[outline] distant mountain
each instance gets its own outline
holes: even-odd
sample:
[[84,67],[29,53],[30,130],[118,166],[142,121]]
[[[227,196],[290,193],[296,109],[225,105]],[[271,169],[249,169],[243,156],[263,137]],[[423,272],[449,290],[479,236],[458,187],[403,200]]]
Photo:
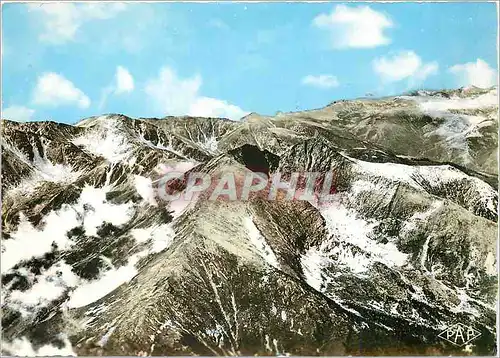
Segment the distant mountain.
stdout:
[[[20,123],[2,119],[2,349],[4,354],[153,355],[496,355],[496,333],[498,201],[498,98],[497,89],[468,88],[448,91],[421,91],[398,97],[337,101],[321,109],[266,117],[253,113],[238,122],[216,118],[171,117],[134,119],[115,114],[85,119],[74,126],[50,122]],[[266,173],[327,172],[335,173],[335,201],[318,207],[314,202],[258,199],[247,201],[210,201],[202,198],[179,206],[159,198],[156,185],[168,166],[187,172],[219,173],[230,172],[247,173],[258,168]],[[437,336],[456,322],[469,325],[482,335],[461,348]]]

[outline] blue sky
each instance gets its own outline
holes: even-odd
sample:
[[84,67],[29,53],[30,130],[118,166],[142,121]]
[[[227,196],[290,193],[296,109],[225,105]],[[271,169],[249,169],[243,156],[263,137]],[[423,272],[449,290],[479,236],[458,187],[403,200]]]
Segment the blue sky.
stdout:
[[294,111],[321,107],[337,99],[362,97],[369,93],[378,96],[393,95],[420,88],[437,89],[474,85],[486,87],[497,83],[497,9],[494,3],[182,3],[119,3],[97,4],[85,3],[31,4],[9,3],[2,6],[2,62],[3,118],[18,120],[49,120],[72,123],[89,116],[105,113],[122,113],[134,117],[141,117],[188,114],[206,116],[224,116],[237,119],[249,112],[272,115],[279,111]]

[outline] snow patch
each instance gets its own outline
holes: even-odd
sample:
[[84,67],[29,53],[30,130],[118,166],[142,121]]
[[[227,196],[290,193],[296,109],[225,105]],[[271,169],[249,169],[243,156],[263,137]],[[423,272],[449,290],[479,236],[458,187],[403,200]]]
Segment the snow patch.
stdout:
[[442,166],[421,166],[414,169],[414,175],[419,175],[429,182],[432,187],[437,187],[444,184],[449,184],[453,182],[457,182],[464,181],[468,182],[472,190],[468,193],[474,195],[477,200],[484,204],[485,208],[493,212],[497,211],[496,203],[498,194],[489,184],[476,177],[470,176],[455,168],[449,165],[444,165]]
[[[361,176],[369,175],[370,176],[380,177],[396,183],[400,182],[404,182],[418,189],[422,189],[412,178],[414,167],[402,164],[392,163],[379,163],[367,162],[348,157],[347,158],[355,162],[352,168],[355,172]],[[361,191],[366,183],[362,182],[354,185],[354,189],[355,193]],[[368,186],[373,188],[373,183]]]
[[130,157],[132,150],[132,146],[124,135],[119,123],[114,119],[107,116],[101,116],[94,121],[97,125],[89,128],[88,132],[72,141],[75,145],[84,147],[84,149],[93,154],[104,157],[109,163],[115,163],[125,161]]
[[155,169],[155,172],[160,175],[169,173],[174,172],[181,173],[185,173],[193,168],[200,163],[193,161],[182,161],[180,162],[176,162],[158,165]]
[[327,273],[328,267],[345,268],[356,274],[362,274],[368,271],[371,264],[375,261],[383,263],[389,267],[399,267],[406,264],[408,255],[399,251],[394,243],[390,242],[383,244],[371,239],[370,235],[373,229],[379,224],[376,220],[368,221],[356,216],[356,212],[347,208],[337,201],[320,209],[321,214],[325,220],[330,237],[319,245],[310,247],[301,258],[301,264],[307,283],[318,291],[324,291],[329,281],[333,280],[332,274]]
[[352,273],[360,274],[368,271],[371,261],[370,257],[364,253],[355,252],[350,245],[339,244],[329,251],[330,255],[334,256],[339,265],[347,267]]
[[339,203],[335,203],[322,209],[321,213],[325,220],[329,233],[340,241],[356,246],[370,255],[375,260],[383,263],[390,267],[398,266],[403,266],[406,262],[408,255],[399,251],[394,243],[390,242],[383,244],[371,239],[369,235],[378,224],[375,220],[368,221],[361,218],[357,217],[356,212],[345,207]]
[[208,152],[214,154],[218,152],[218,142],[216,137],[212,135],[212,136],[209,137],[205,137],[205,141],[203,142],[198,142],[198,145],[204,149]]
[[484,127],[494,125],[497,120],[496,111],[490,118],[482,115],[470,115],[453,113],[452,110],[472,110],[492,108],[498,106],[498,99],[497,90],[494,89],[489,92],[475,97],[461,98],[457,96],[450,98],[422,95],[424,96],[406,96],[404,98],[416,101],[423,113],[432,117],[444,119],[444,122],[435,130],[426,134],[428,136],[436,135],[445,139],[447,143],[451,148],[462,149],[465,151],[464,160],[471,160],[469,153],[467,138],[476,137],[481,136],[480,129]]
[[329,257],[328,253],[316,248],[310,248],[301,258],[301,266],[307,283],[312,287],[318,291],[323,292],[325,288],[325,283],[327,282],[327,278],[324,274],[324,270],[335,262]]
[[75,308],[85,306],[94,302],[105,296],[123,284],[129,281],[136,276],[138,272],[136,266],[140,259],[149,255],[160,252],[169,247],[173,239],[175,234],[171,226],[167,224],[143,229],[136,229],[132,230],[132,235],[138,244],[149,242],[149,246],[145,249],[131,256],[128,260],[127,264],[118,268],[113,267],[109,270],[104,272],[97,280],[88,281],[80,285],[70,294],[70,298],[66,303],[66,307],[71,308]]
[[377,185],[371,181],[363,180],[357,180],[351,184],[351,190],[352,194],[356,196],[361,194],[367,191],[370,192],[377,190]]
[[156,144],[155,144],[149,140],[148,140],[141,136],[138,137],[138,140],[141,142],[152,148],[161,150],[168,151],[180,157],[180,158],[184,158],[187,159],[187,157],[182,153],[174,149],[171,143],[166,144],[161,141],[160,141]]
[[[497,210],[496,204],[497,198],[497,192],[490,185],[478,178],[468,175],[456,168],[448,165],[413,166],[396,163],[379,163],[367,162],[345,156],[354,162],[353,171],[362,176],[368,175],[386,179],[395,183],[405,183],[418,190],[426,191],[421,182],[422,177],[432,189],[455,182],[467,181],[471,188],[468,194],[473,196],[471,197],[484,204],[485,208],[495,213]],[[372,190],[375,188],[374,184],[363,179],[353,183],[351,190],[356,194],[368,190]]]
[[51,302],[59,298],[70,288],[77,286],[80,278],[72,272],[72,268],[64,262],[59,262],[43,272],[37,278],[37,282],[29,289],[25,291],[15,290],[10,292],[6,298],[6,303],[12,308],[19,311],[25,317],[41,308],[50,306]]
[[498,274],[496,267],[496,260],[494,252],[489,252],[484,263],[484,267],[487,274],[491,276],[494,276]]
[[456,96],[449,98],[425,95],[423,96],[406,96],[405,98],[417,101],[422,110],[427,113],[441,113],[444,111],[466,109],[478,109],[498,106],[498,98],[497,89],[495,88],[487,93],[472,97],[463,98]]
[[69,340],[66,336],[62,335],[60,337],[64,344],[63,348],[59,348],[52,345],[44,345],[35,350],[31,343],[26,337],[18,338],[11,342],[2,342],[2,351],[6,351],[15,356],[27,357],[32,356],[78,356],[73,350],[72,346]]
[[141,243],[149,241],[151,245],[147,253],[149,254],[154,253],[160,252],[169,247],[175,235],[175,233],[172,228],[171,224],[161,224],[163,225],[149,227],[149,228],[134,229],[130,232],[136,241],[136,242]]
[[81,174],[81,172],[74,172],[72,167],[67,165],[57,164],[53,164],[46,156],[46,149],[47,145],[44,143],[42,143],[42,149],[44,153],[40,154],[37,145],[32,144],[34,156],[33,159],[33,163],[37,171],[37,175],[40,180],[52,182],[71,182],[77,179]]
[[110,337],[116,328],[116,326],[112,326],[112,327],[108,329],[108,330],[105,334],[105,335],[101,337],[101,338],[97,344],[102,347],[104,347],[108,341]]
[[157,202],[155,198],[155,193],[151,179],[138,175],[134,175],[134,181],[136,190],[141,197],[152,206],[158,206]]
[[[160,164],[155,168],[155,172],[161,177],[157,180],[153,184],[161,183],[162,176],[174,172],[180,174],[186,173],[200,163],[193,161],[183,161],[181,162],[177,162],[165,164]],[[193,207],[195,204],[195,200],[185,200],[185,192],[183,192],[178,200],[169,201],[169,208],[172,212],[171,213],[174,218],[175,219],[182,215],[189,207]],[[156,190],[160,191],[165,189],[160,187],[160,185],[156,185]],[[158,194],[161,198],[162,193],[158,191]]]
[[472,306],[470,302],[477,302],[477,301],[469,296],[464,288],[455,288],[456,290],[457,295],[460,301],[456,306],[451,308],[451,312],[456,313],[466,312],[476,317],[480,317],[481,315],[477,308]]
[[281,317],[282,321],[286,321],[287,317],[286,311],[282,310],[281,313]]
[[[122,225],[129,221],[133,214],[132,203],[117,205],[107,203],[105,197],[109,188],[95,188],[88,186],[82,190],[77,203],[73,205],[65,204],[59,210],[50,212],[42,220],[39,228],[35,228],[21,212],[20,221],[16,232],[12,233],[10,238],[2,241],[2,253],[1,268],[2,274],[13,272],[26,277],[33,285],[26,291],[12,290],[7,285],[5,292],[2,292],[2,303],[8,304],[9,307],[20,312],[24,316],[29,316],[37,313],[41,308],[48,307],[55,301],[61,298],[65,293],[88,283],[73,273],[71,267],[63,261],[58,262],[36,276],[24,268],[12,269],[18,264],[36,257],[41,257],[57,248],[61,251],[70,249],[76,242],[67,234],[70,230],[79,227],[83,227],[87,235],[96,235],[98,228],[105,222],[118,226]],[[111,277],[106,276],[105,281],[113,285],[118,277],[130,275],[130,269],[125,268],[119,268],[118,274]],[[159,252],[166,244],[154,237],[148,252]],[[102,293],[101,288],[92,286],[96,291],[86,291],[88,295]]]
[[[77,206],[84,215],[83,225],[87,236],[97,236],[97,230],[105,221],[115,226],[120,226],[128,222],[131,218],[133,214],[133,205],[131,202],[122,204],[111,204],[106,202],[106,194],[110,189],[110,187],[96,188],[89,186],[85,186],[82,191],[79,202]],[[92,208],[87,208],[89,204]]]
[[52,251],[54,243],[61,251],[68,248],[74,243],[67,237],[66,233],[73,228],[79,226],[80,224],[74,209],[68,205],[64,205],[60,210],[50,212],[42,221],[43,229],[38,231],[21,212],[20,215],[20,221],[16,232],[12,233],[10,239],[2,240],[2,249],[1,272],[3,274],[22,261],[28,260],[34,257],[40,257],[47,253]]
[[17,148],[7,143],[2,143],[2,146],[9,150],[21,161],[33,168],[33,172],[29,177],[24,179],[16,186],[8,189],[7,194],[28,194],[34,192],[37,187],[43,182],[64,183],[70,183],[78,179],[82,173],[81,171],[75,171],[72,166],[58,163],[54,164],[47,158],[45,153],[47,144],[42,143],[42,153],[41,155],[36,144],[32,143],[33,157],[33,161],[31,162],[26,155]]
[[423,212],[417,212],[412,215],[407,221],[405,221],[403,226],[401,229],[400,235],[406,235],[417,228],[421,224],[426,222],[428,218],[437,213],[443,205],[443,201],[437,201],[433,202],[429,209]]
[[261,234],[258,229],[255,225],[251,216],[244,219],[244,225],[247,231],[250,241],[250,242],[260,256],[264,259],[266,263],[275,268],[279,268],[278,260],[274,252],[265,239]]
[[69,296],[69,300],[65,303],[65,307],[72,308],[82,307],[94,302],[110,293],[111,292],[122,284],[129,281],[138,273],[134,266],[138,259],[132,260],[132,257],[127,264],[116,269],[114,268],[103,273],[97,280],[84,282],[75,289]]

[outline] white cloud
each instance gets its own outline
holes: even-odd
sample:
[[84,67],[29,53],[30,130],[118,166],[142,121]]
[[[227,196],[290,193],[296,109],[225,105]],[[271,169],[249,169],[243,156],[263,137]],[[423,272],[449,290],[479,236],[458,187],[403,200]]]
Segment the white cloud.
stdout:
[[8,306],[20,312],[24,317],[28,317],[41,308],[49,306],[55,300],[59,298],[71,287],[76,287],[80,280],[79,276],[72,272],[72,267],[63,261],[61,261],[41,272],[41,274],[36,276],[36,282],[28,289],[23,291],[19,290],[12,290],[7,298]]
[[451,67],[449,71],[458,77],[459,84],[463,86],[469,85],[473,85],[477,87],[486,88],[493,86],[497,84],[497,74],[495,70],[489,66],[486,62],[481,59],[477,59],[476,62],[471,62],[463,64],[458,64]]
[[422,65],[415,74],[415,79],[420,80],[424,80],[431,75],[437,74],[439,67],[438,63],[435,61],[433,61]]
[[402,51],[391,55],[393,56],[376,58],[372,63],[374,71],[379,75],[384,82],[394,82],[406,79],[410,82],[420,82],[425,80],[429,76],[437,73],[438,69],[438,65],[435,61],[427,63],[423,63],[420,57],[414,51]]
[[133,91],[135,87],[134,82],[134,78],[127,69],[121,66],[117,66],[115,75],[113,83],[103,88],[101,92],[101,96],[100,101],[98,106],[99,110],[103,109],[107,101],[109,96],[113,94],[118,95],[125,93],[129,93]]
[[337,5],[330,14],[321,14],[314,18],[313,25],[317,27],[328,31],[334,48],[370,48],[382,45],[388,45],[391,41],[384,32],[387,29],[393,27],[393,22],[388,16],[380,12],[373,10],[368,6],[349,7],[344,5]]
[[21,122],[25,122],[30,121],[32,117],[35,112],[35,110],[22,106],[13,105],[3,109],[2,112],[2,118],[16,121]]
[[42,21],[43,31],[40,32],[39,39],[42,41],[53,44],[62,44],[74,40],[77,33],[81,26],[93,20],[103,20],[111,18],[125,9],[126,5],[122,3],[101,4],[97,3],[80,4],[66,3],[58,2],[60,3],[50,3],[28,4],[29,10],[35,12],[38,20]]
[[217,116],[229,118],[235,120],[239,119],[248,113],[236,106],[219,99],[201,96],[199,92],[203,81],[199,75],[195,75],[189,78],[182,79],[178,77],[172,69],[168,67],[163,67],[160,72],[158,77],[150,80],[146,83],[145,90],[146,94],[151,98],[163,115],[187,115],[207,117]]
[[63,342],[64,346],[61,348],[48,344],[42,346],[36,349],[26,337],[17,338],[12,342],[2,342],[2,348],[11,354],[10,355],[23,357],[32,356],[78,356],[73,350],[72,346],[69,340],[64,334],[59,337]]
[[206,97],[198,97],[191,105],[188,114],[192,116],[211,117],[223,117],[232,119],[236,121],[249,113],[244,111],[239,107],[228,103],[228,102],[214,98]]
[[198,75],[184,79],[178,78],[174,71],[168,67],[163,67],[160,72],[158,77],[150,80],[146,83],[145,90],[146,94],[154,100],[159,108],[166,114],[173,115],[185,115],[189,110],[191,104],[195,102],[202,83],[201,77]]
[[317,75],[319,76],[307,75],[309,76],[305,76],[302,80],[302,84],[317,87],[326,89],[336,87],[340,86],[339,85],[339,83],[336,77],[337,76],[329,75]]
[[134,80],[132,76],[129,71],[125,68],[121,66],[118,66],[116,72],[115,79],[116,77],[116,84],[115,93],[118,94],[127,92],[131,92],[134,88]]
[[54,106],[74,104],[81,108],[88,108],[90,104],[90,99],[70,81],[61,75],[51,72],[49,73],[45,73],[40,76],[37,81],[33,96],[33,102],[36,104]]

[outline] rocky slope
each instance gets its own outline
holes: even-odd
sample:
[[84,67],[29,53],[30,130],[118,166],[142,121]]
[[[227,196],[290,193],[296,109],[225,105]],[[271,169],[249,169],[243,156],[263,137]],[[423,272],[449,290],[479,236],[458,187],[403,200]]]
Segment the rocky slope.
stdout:
[[[108,115],[86,119],[73,126],[50,122],[20,123],[2,120],[2,350],[4,354],[32,355],[74,354],[85,355],[382,355],[496,354],[497,241],[497,139],[498,121],[497,90],[470,88],[435,92],[424,91],[392,98],[339,101],[321,109],[266,117],[252,114],[237,122],[214,118],[173,117],[132,119],[122,115]],[[307,201],[210,201],[201,199],[179,206],[162,200],[154,188],[166,166],[211,173],[230,172],[245,173],[257,167],[272,173],[302,171],[335,172],[336,200],[323,207]],[[457,322],[473,326],[482,336],[460,348],[437,337],[442,330]]]

